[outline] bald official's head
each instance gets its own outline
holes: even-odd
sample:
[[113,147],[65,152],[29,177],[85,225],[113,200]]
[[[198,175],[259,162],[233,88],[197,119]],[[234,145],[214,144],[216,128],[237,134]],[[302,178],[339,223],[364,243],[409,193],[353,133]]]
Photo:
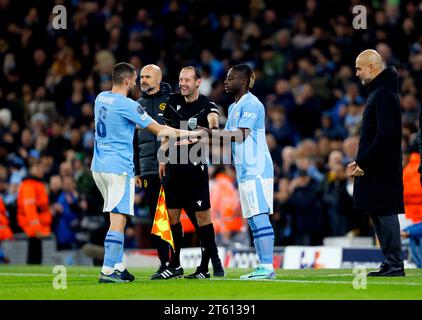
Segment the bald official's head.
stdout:
[[380,73],[384,70],[384,66],[382,58],[378,52],[369,48],[368,50],[365,50],[359,54],[356,60],[356,75],[361,81],[363,85],[367,85]]
[[149,94],[153,94],[157,93],[160,89],[160,83],[162,79],[162,74],[161,70],[158,66],[153,64],[151,64],[144,66],[141,70],[140,76],[140,80],[141,92]]

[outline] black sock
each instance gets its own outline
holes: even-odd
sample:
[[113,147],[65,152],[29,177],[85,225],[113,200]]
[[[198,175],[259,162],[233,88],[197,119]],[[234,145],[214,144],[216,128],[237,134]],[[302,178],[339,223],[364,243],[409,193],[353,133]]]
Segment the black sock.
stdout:
[[202,249],[202,254],[200,268],[205,271],[208,271],[208,265],[211,258],[214,260],[218,257],[218,251],[215,240],[215,235],[214,228],[212,223],[204,226],[199,227],[199,233],[201,244]]
[[151,234],[152,240],[156,249],[157,249],[158,256],[160,260],[161,265],[167,265],[170,259],[169,255],[170,247],[169,243],[165,241],[158,236],[153,234]]
[[28,237],[28,248],[27,263],[30,264],[41,264],[42,262],[42,239],[34,237],[30,237],[29,239]]
[[174,250],[172,251],[172,255],[171,260],[169,266],[173,268],[180,266],[180,255],[181,245],[183,237],[183,229],[181,223],[177,223],[179,224],[171,225],[171,230],[173,238],[174,244]]

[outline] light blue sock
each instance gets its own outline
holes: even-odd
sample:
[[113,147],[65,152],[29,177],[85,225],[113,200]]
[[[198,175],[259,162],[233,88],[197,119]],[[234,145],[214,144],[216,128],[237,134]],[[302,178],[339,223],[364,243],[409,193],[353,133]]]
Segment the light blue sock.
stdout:
[[274,240],[274,233],[273,228],[270,222],[268,214],[265,213],[254,216],[250,218],[256,226],[255,232],[253,234],[255,241],[259,242],[258,246],[260,250],[260,263],[263,265],[268,265],[268,266],[273,264]]
[[123,262],[124,250],[124,235],[122,243],[123,242],[120,249],[119,254],[116,260],[116,262],[114,268],[115,269],[120,271],[123,272],[125,268],[125,266]]
[[123,247],[124,237],[123,233],[118,232],[109,230],[107,234],[104,243],[105,253],[104,257],[103,270],[110,274],[110,270],[114,270],[114,267],[119,257],[121,251],[123,251]]
[[259,264],[263,263],[262,262],[262,254],[260,246],[260,244],[257,238],[255,238],[257,227],[252,217],[247,219],[253,235],[254,240],[254,244],[256,251],[257,257],[258,255]]

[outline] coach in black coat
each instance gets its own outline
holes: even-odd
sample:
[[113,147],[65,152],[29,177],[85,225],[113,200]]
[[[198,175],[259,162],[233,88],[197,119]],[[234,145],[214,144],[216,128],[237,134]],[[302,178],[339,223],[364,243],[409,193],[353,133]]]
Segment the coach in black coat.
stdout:
[[356,161],[349,165],[350,175],[355,177],[353,201],[354,209],[360,212],[368,213],[373,221],[376,233],[380,242],[382,252],[386,259],[379,270],[368,274],[370,276],[404,276],[403,261],[401,255],[400,226],[397,215],[404,212],[402,166],[401,139],[402,134],[400,100],[399,102],[397,73],[394,67],[384,68],[382,60],[378,53],[373,50],[366,50],[358,56],[356,63],[356,74],[368,90],[367,104],[363,114],[360,141]]
[[393,68],[385,68],[368,86],[368,95],[367,104],[363,115],[360,140],[356,163],[365,173],[363,176],[357,176],[355,180],[354,199],[354,205],[356,209],[367,211],[379,215],[384,215],[404,213],[403,194],[403,187],[401,149],[401,113],[398,92],[397,74]]

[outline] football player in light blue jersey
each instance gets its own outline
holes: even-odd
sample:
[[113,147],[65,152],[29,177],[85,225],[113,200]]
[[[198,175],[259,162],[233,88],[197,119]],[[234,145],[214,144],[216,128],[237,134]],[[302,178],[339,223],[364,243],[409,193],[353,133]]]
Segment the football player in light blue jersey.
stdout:
[[231,141],[233,158],[238,182],[242,213],[247,220],[252,231],[254,239],[254,243],[259,261],[258,267],[251,273],[241,276],[242,279],[270,279],[275,278],[273,263],[274,233],[269,217],[273,212],[273,181],[274,173],[273,164],[267,144],[265,132],[265,110],[263,105],[249,90],[253,86],[255,75],[248,65],[236,65],[230,69],[224,83],[226,92],[234,96],[235,101],[229,108],[225,129],[221,131],[213,130],[207,133],[212,134],[212,141],[223,139],[223,144]]
[[273,163],[266,140],[265,129],[265,110],[263,104],[249,90],[254,84],[255,76],[249,65],[236,65],[229,70],[224,85],[227,93],[234,95],[235,101],[229,108],[225,130],[243,132],[243,142],[232,142],[232,153],[236,171],[243,216],[247,219],[253,234],[255,246],[260,263],[254,271],[241,277],[243,279],[250,279],[275,278],[273,263],[274,233],[268,216],[273,213],[273,184],[274,172]]
[[112,283],[133,281],[134,277],[127,270],[123,262],[124,244],[124,230],[128,215],[134,215],[134,189],[133,140],[136,124],[156,135],[163,137],[186,137],[197,136],[197,132],[178,130],[159,124],[148,115],[137,102],[127,97],[128,93],[136,86],[137,73],[134,66],[127,63],[119,63],[114,66],[112,74],[112,81],[113,85],[111,91],[101,92],[95,100],[95,134],[94,153],[91,168],[95,182],[101,193],[104,200],[103,212],[110,212],[110,227],[105,239],[104,245],[105,249],[104,262],[99,278],[99,283]]

